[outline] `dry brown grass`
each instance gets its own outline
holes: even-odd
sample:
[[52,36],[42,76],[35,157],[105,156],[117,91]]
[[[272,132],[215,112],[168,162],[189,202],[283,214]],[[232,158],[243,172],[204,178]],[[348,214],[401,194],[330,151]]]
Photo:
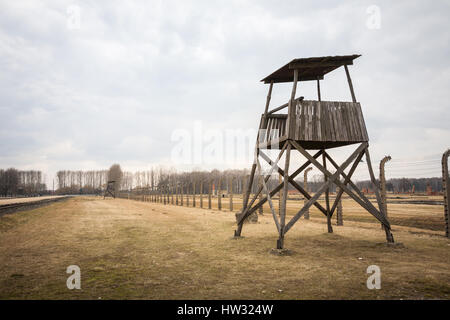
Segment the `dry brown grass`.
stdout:
[[[326,233],[325,218],[313,208],[311,221],[300,220],[286,235],[286,247],[294,251],[293,256],[275,256],[268,253],[274,246],[277,238],[275,227],[267,209],[258,224],[244,225],[243,239],[231,240],[235,224],[234,213],[224,211],[181,207],[120,199],[106,199],[81,197],[29,211],[20,212],[0,218],[0,298],[91,299],[216,299],[310,299],[422,299],[450,297],[450,242],[438,231],[424,227],[394,226],[394,237],[406,247],[388,247],[384,245],[385,239],[378,223],[349,200],[344,201],[344,227],[334,227],[335,234]],[[411,216],[419,216],[429,220],[438,219],[440,206],[391,205],[391,215],[407,222]],[[366,267],[372,264],[380,266],[382,274],[382,290],[368,290],[366,286]],[[66,267],[73,264],[81,266],[82,290],[67,290],[66,285]],[[288,211],[292,214],[299,203],[290,202]],[[242,201],[236,198],[236,205]]]

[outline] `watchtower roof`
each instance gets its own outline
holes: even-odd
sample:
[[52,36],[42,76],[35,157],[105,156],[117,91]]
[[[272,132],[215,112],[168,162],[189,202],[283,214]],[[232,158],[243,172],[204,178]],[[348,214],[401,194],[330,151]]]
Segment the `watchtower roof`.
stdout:
[[294,77],[294,69],[299,69],[299,77],[298,81],[319,80],[323,79],[324,75],[344,65],[352,65],[354,60],[362,55],[356,55],[334,56],[315,57],[305,58],[298,58],[291,61],[260,81],[266,83],[275,82],[273,83],[292,82]]

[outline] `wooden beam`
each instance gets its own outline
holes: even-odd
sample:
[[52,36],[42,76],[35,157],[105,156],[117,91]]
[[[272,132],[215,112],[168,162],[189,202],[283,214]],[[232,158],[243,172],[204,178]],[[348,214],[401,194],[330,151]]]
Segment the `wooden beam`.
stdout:
[[244,200],[242,212],[244,212],[247,208],[247,206],[253,181],[256,168],[256,161],[254,161],[251,171],[247,187]]
[[[251,202],[249,203],[248,208],[250,208],[253,204],[254,202],[258,197],[262,191],[264,186],[260,185],[258,190],[257,191],[254,195]],[[276,162],[278,162],[284,152],[286,148],[286,145],[284,145],[279,154],[277,158]],[[265,183],[266,182],[269,180],[270,176],[271,175],[267,175],[265,179]],[[260,156],[262,153],[260,150],[259,152]]]
[[296,124],[296,112],[295,108],[296,104],[295,102],[295,98],[297,87],[298,78],[299,72],[298,74],[298,69],[294,69],[294,76],[292,88],[291,95],[289,102],[288,111],[288,116],[286,124],[286,129],[287,135],[289,139],[293,139],[295,134]]
[[[303,188],[290,176],[289,181],[291,184],[293,186],[304,196],[309,200],[312,196]],[[326,217],[327,215],[326,209],[321,206],[320,203],[316,202],[314,204]],[[270,158],[262,152],[260,150],[260,156],[271,165],[273,165],[273,164]],[[284,177],[284,170],[282,169],[278,166],[276,166],[277,169],[279,174]],[[281,201],[280,203],[280,209],[281,207]],[[311,169],[313,168],[309,168],[307,169]],[[282,190],[280,190],[281,194]],[[318,152],[322,152],[322,149],[321,151]],[[316,158],[315,155],[314,158]]]
[[257,148],[260,149],[267,149],[270,147],[274,146],[276,150],[277,149],[278,149],[281,144],[285,141],[287,140],[287,136],[284,136],[268,141],[260,143],[257,144]]
[[[253,206],[249,206],[249,207],[245,213],[241,216],[239,221],[238,224],[242,223],[245,219],[267,201],[267,197],[263,198],[263,199]],[[307,167],[312,163],[308,159],[305,163],[290,176],[290,179],[293,179],[299,174]],[[283,183],[281,183],[269,193],[271,197],[278,192],[283,188]],[[316,158],[321,155],[322,150],[320,150],[312,157]]]
[[[331,223],[331,214],[330,210],[329,193],[329,187],[327,187],[325,191],[326,210],[327,212],[327,227],[328,233],[333,233],[333,231]],[[327,169],[326,162],[326,157],[325,152],[322,153],[323,165],[324,169]],[[324,175],[324,182],[326,183],[328,179],[326,175]]]
[[[251,207],[256,199],[263,189],[263,186],[261,185],[258,190],[256,194],[254,196],[248,207],[245,208],[245,210],[243,209],[241,214],[242,216],[239,221],[238,224],[243,223],[243,221],[246,219],[243,217],[246,217],[250,215],[249,213],[247,216],[247,212],[250,207],[251,209]],[[280,151],[279,155],[278,155],[276,160],[275,163],[278,163],[279,160],[283,154],[286,148],[286,146],[284,146]],[[269,179],[272,172],[272,167],[269,173],[265,179],[265,183]],[[256,160],[258,160],[257,156],[256,155]],[[262,200],[259,201],[262,202]]]
[[282,232],[285,226],[286,210],[286,204],[288,197],[289,176],[288,171],[289,171],[290,159],[291,144],[289,143],[286,150],[285,160],[284,175],[283,195],[282,204],[280,212],[280,224],[281,230],[280,235],[280,239],[282,239],[284,234]]
[[345,70],[347,78],[348,83],[350,90],[352,98],[352,100],[355,104],[357,102],[356,99],[354,92],[354,91],[351,78],[349,72],[347,65],[344,65]]
[[[310,167],[304,171],[303,189],[304,187],[305,192],[308,192],[308,172],[312,170],[314,168]],[[310,209],[306,210],[304,214],[304,218],[307,220],[309,220],[310,216],[309,215],[309,210]],[[306,201],[305,199],[304,203],[306,204],[307,200],[310,200],[305,196]]]
[[264,115],[266,116],[267,114],[271,99],[271,95],[273,86],[273,81],[271,81],[269,86],[269,90],[267,95],[265,108]]
[[[288,107],[289,103],[290,102],[288,102],[284,104],[267,112],[268,115],[276,116],[272,114],[285,108]],[[300,100],[301,101],[305,98],[302,96],[299,97],[294,100],[296,101]],[[278,115],[281,116],[286,116],[284,115]]]
[[320,81],[321,80],[317,79],[317,89],[318,97],[318,101],[321,101],[321,97],[320,86]]
[[[263,79],[264,83],[267,84],[271,82],[278,83],[287,83],[292,82],[292,78],[290,77],[269,77],[268,81]],[[318,78],[323,81],[324,77],[323,75],[318,76],[314,75],[315,76],[300,76],[298,80],[299,81],[314,81]]]
[[[257,159],[257,167],[260,178],[261,181],[262,179],[262,185],[265,193],[266,193],[269,204],[273,217],[278,232],[280,232],[281,229],[280,224],[277,218],[274,207],[273,206],[272,200],[269,193],[266,183],[262,177],[264,177],[263,176],[259,159]],[[268,175],[269,177],[271,173],[269,173]],[[271,168],[271,172],[272,171],[273,168]]]
[[[388,156],[386,156],[380,161],[379,170],[379,176],[380,190],[381,204],[383,208],[383,212],[385,215],[387,219],[388,217],[387,202],[386,188],[385,167],[386,162],[390,161],[392,157]],[[382,229],[383,228],[385,226],[381,225]]]
[[[348,183],[351,188],[358,194],[356,195],[348,188],[344,190],[344,188],[338,192],[345,192],[371,214],[382,223],[386,223],[381,220],[382,214],[375,207],[370,201],[359,189],[352,181],[346,179],[350,179],[352,173],[354,172],[349,172],[348,176],[343,173],[341,174]],[[333,214],[337,205],[336,199],[332,209]],[[358,163],[364,154],[364,152],[362,152],[359,158]],[[336,168],[338,167],[333,161]],[[342,185],[347,186],[344,182]],[[383,221],[387,221],[386,219]],[[356,160],[355,163],[356,165]]]
[[350,156],[341,166],[334,174],[332,174],[322,167],[322,165],[315,159],[295,141],[291,141],[292,145],[302,154],[314,165],[326,175],[328,176],[329,180],[321,186],[315,194],[305,205],[290,221],[284,228],[284,233],[286,233],[304,213],[321,195],[336,179],[345,169],[357,156],[366,146],[366,143],[362,143]]
[[[351,197],[383,224],[390,229],[390,225],[388,221],[381,212],[376,209],[373,205],[359,190],[354,183],[350,181],[348,182],[355,190],[361,198],[357,197],[348,187],[339,180],[336,180],[335,183],[337,185],[347,193]],[[369,145],[365,142],[361,143],[360,147],[364,145],[366,147],[362,151],[362,155],[365,155],[365,149]],[[324,168],[320,164],[318,165],[318,169],[327,174],[332,175],[327,171],[324,172]],[[342,171],[341,175],[346,179],[346,175]],[[336,164],[334,161],[332,163]]]
[[[364,154],[362,151],[358,156],[347,175],[346,175],[343,171],[341,175],[344,177],[344,185],[347,185],[348,183],[352,183],[351,180],[350,180],[353,174],[362,158]],[[338,192],[335,200],[333,205],[331,209],[331,216],[333,216],[333,214],[344,191],[344,190],[340,188]],[[331,164],[337,169],[339,167],[333,159],[326,152],[326,155]]]
[[353,60],[347,60],[345,61],[338,61],[308,62],[294,62],[289,64],[289,69],[307,69],[311,68],[332,67],[339,67],[343,65],[353,65]]

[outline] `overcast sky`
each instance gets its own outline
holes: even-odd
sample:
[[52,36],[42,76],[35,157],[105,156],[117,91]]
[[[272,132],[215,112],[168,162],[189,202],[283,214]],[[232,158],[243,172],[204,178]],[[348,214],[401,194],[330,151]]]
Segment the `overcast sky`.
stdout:
[[[174,132],[193,132],[200,124],[203,134],[209,130],[237,130],[256,129],[264,106],[267,86],[258,81],[293,58],[349,54],[362,54],[350,68],[357,100],[361,102],[370,138],[371,155],[375,163],[388,153],[397,161],[397,174],[413,176],[439,176],[439,156],[450,146],[450,40],[450,1],[138,1],[0,1],[0,168],[42,169],[50,182],[58,169],[102,169],[117,161],[126,170],[147,169],[153,165],[173,166]],[[352,101],[342,68],[324,77],[321,99]],[[215,166],[249,167],[252,159],[241,159],[232,163],[192,163],[176,167],[180,169],[199,168],[210,169]],[[274,85],[273,107],[288,101],[290,85]],[[315,100],[315,83],[301,82],[297,93]],[[407,161],[417,162],[424,167],[417,171]]]

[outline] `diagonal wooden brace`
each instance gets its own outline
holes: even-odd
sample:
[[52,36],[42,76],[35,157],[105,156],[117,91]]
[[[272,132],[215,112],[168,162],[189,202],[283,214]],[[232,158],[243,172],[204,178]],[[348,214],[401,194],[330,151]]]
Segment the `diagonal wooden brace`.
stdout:
[[[358,197],[345,185],[338,179],[334,183],[337,185],[347,193],[351,197],[376,218],[384,225],[390,230],[390,225],[388,221],[372,204],[367,198],[363,196],[364,201]],[[329,177],[331,176],[331,173],[327,170],[316,160],[312,159],[312,163],[322,172]],[[358,148],[355,152],[365,151],[368,147],[368,143],[364,142]],[[309,158],[311,157],[304,149],[300,147],[297,143],[293,142],[297,149],[297,146],[302,149],[298,149],[305,157]],[[339,168],[336,173],[340,171]]]
[[[245,206],[242,211],[242,214],[245,214],[246,209],[251,208],[251,207],[256,200],[263,189],[262,185],[260,186],[259,186],[258,190],[254,195],[248,206]],[[285,150],[286,146],[285,144],[281,150],[279,156],[280,159]],[[267,175],[265,178],[265,182],[266,182],[270,179],[270,175]],[[260,153],[261,153],[260,149],[259,152]],[[278,159],[277,163],[279,161]]]
[[334,181],[335,184],[338,178],[343,170],[348,166],[367,145],[367,143],[362,143],[350,156],[341,166],[334,174],[329,173],[325,168],[295,141],[291,141],[292,145],[309,160],[314,165],[325,174],[329,177],[329,180],[321,186],[315,194],[304,206],[291,220],[284,228],[284,235],[289,230],[304,213],[329,187]]
[[[238,225],[242,224],[245,219],[251,214],[255,211],[256,210],[254,210],[249,213],[248,214],[249,210],[263,189],[263,185],[261,185],[258,190],[257,192],[252,199],[249,205],[243,208],[241,215],[241,217],[238,222]],[[275,162],[276,163],[278,163],[286,148],[286,146],[284,146],[281,150]],[[272,168],[269,174],[262,180],[265,184],[269,179],[273,170],[273,168]],[[257,165],[258,161],[258,154],[255,153],[255,165]],[[250,186],[249,190],[252,187]]]
[[[244,220],[261,206],[267,201],[267,197],[265,197],[262,199],[256,204],[252,207],[249,206],[245,213],[242,215],[238,223],[238,225],[243,223]],[[307,160],[303,165],[292,174],[289,177],[293,179],[311,164],[311,160]],[[269,193],[271,197],[281,190],[283,187],[283,183],[281,183]],[[319,150],[313,157],[314,159],[318,157],[322,154],[322,150]]]
[[[351,184],[353,184],[351,180],[351,178],[358,165],[362,158],[365,152],[361,152],[358,156],[347,175],[343,172],[341,174],[344,178],[344,185]],[[331,216],[333,215],[340,200],[344,191],[343,189],[339,189],[335,200],[331,209]],[[337,169],[339,167],[335,161],[325,152],[325,154],[327,158],[333,166]],[[359,191],[358,189],[355,190]]]
[[[275,210],[273,206],[272,200],[270,196],[266,182],[262,178],[262,186],[266,194],[273,217],[274,220],[278,231],[279,233],[281,229],[280,224],[276,215]],[[257,167],[260,177],[263,177],[262,172],[261,166],[258,158],[257,160]],[[280,156],[279,156],[267,175],[271,176],[273,170],[280,158]]]
[[[346,192],[365,209],[370,213],[384,225],[386,225],[382,222],[382,218],[380,218],[380,213],[370,201],[358,188],[350,179],[348,183],[358,195],[359,199],[349,188],[350,192],[350,194],[347,190]],[[329,157],[330,161],[336,168],[338,167],[336,163]],[[343,172],[342,175],[347,182],[347,180],[346,175]],[[365,153],[365,149],[361,154],[361,158]],[[340,193],[342,194],[344,191],[341,187]],[[333,209],[335,209],[335,206],[333,206]],[[335,200],[336,206],[337,204]],[[384,220],[388,221],[387,219]],[[346,185],[345,182],[344,185]]]
[[[309,200],[312,196],[302,187],[291,177],[288,178],[290,179],[288,179],[292,186],[293,186],[304,196]],[[326,209],[321,205],[317,202],[313,202],[315,203],[313,205],[317,207],[326,217],[327,214]],[[260,152],[260,156],[267,162],[272,166],[272,162],[269,157],[268,157],[262,152]],[[280,175],[284,176],[284,170],[277,166],[277,169]]]

